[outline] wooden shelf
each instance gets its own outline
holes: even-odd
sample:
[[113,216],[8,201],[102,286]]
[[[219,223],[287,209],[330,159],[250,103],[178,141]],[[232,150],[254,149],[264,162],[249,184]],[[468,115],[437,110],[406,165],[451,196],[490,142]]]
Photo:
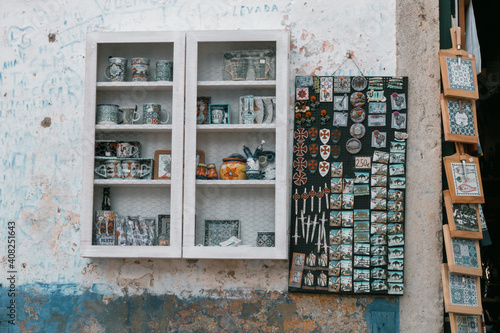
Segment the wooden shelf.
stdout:
[[123,91],[135,89],[154,90],[172,90],[173,86],[173,82],[169,81],[147,81],[145,82],[133,81],[131,82],[97,82],[96,87],[97,91]]
[[167,186],[171,186],[171,180],[159,180],[161,179],[153,180],[129,179],[96,179],[94,181],[94,185],[111,186],[126,186],[149,187],[153,187],[158,186],[162,187]]
[[122,131],[131,132],[168,132],[172,131],[172,125],[152,124],[148,124],[126,125],[121,125],[96,125],[95,128],[96,132],[124,132]]
[[276,130],[276,124],[257,124],[253,125],[237,124],[222,124],[220,125],[197,125],[196,128],[198,132],[272,132]]
[[238,90],[246,88],[261,89],[276,89],[276,80],[249,81],[243,80],[245,81],[198,81],[198,89],[211,90],[218,90],[222,89],[233,90]]
[[273,180],[196,180],[196,185],[204,187],[274,187],[277,181]]

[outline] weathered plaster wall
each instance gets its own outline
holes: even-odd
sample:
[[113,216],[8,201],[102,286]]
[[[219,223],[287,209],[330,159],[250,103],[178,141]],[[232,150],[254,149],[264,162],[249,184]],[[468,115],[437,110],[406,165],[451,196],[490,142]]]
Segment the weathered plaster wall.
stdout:
[[[419,69],[424,69],[436,75],[433,60],[438,42],[432,39],[437,8],[428,1],[398,2],[394,0],[266,1],[227,0],[223,1],[100,0],[76,2],[67,0],[3,2],[0,8],[1,39],[0,66],[0,118],[2,167],[0,171],[0,208],[1,236],[8,220],[17,221],[20,296],[18,306],[18,319],[23,331],[60,331],[105,332],[182,330],[189,331],[304,331],[367,332],[372,322],[371,309],[398,311],[399,304],[397,298],[345,297],[287,294],[287,261],[143,260],[90,260],[79,257],[83,123],[83,104],[85,37],[87,31],[246,29],[289,29],[291,34],[290,76],[309,74],[332,75],[343,61],[347,50],[351,51],[365,74],[394,75],[411,75],[411,106],[416,112],[410,115],[412,138],[408,161],[418,163],[409,170],[410,177],[426,176],[418,165],[437,158],[425,148],[426,142],[433,147],[438,120],[434,109],[424,105],[423,95],[438,78],[425,77]],[[417,185],[417,180],[409,184],[409,211],[415,211],[408,229],[407,249],[410,256],[405,266],[408,292],[401,307],[403,332],[436,331],[441,313],[435,267],[440,258],[435,224],[441,222],[420,199],[426,192],[432,199],[435,192]],[[427,57],[424,67],[418,68],[408,59],[419,59],[403,32],[423,43]],[[336,73],[353,74],[358,71],[349,61]],[[5,267],[5,238],[0,237],[0,266]],[[417,260],[417,248],[424,245],[431,247],[424,251],[423,260]],[[423,313],[416,320],[408,318],[417,308]],[[420,288],[427,288],[423,277],[430,278],[429,290],[424,292]],[[428,330],[412,329],[418,320],[420,327],[433,327]],[[0,281],[5,283],[7,273],[1,268]],[[5,289],[0,289],[0,303],[5,300]],[[426,300],[432,304],[427,311],[423,309]],[[416,138],[432,137],[421,144]],[[424,231],[436,236],[423,236]]]

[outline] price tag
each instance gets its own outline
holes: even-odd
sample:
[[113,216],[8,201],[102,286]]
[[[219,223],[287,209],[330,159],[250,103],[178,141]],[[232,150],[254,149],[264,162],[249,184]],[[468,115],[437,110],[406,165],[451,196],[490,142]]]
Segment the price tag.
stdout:
[[355,168],[358,169],[370,169],[371,167],[371,157],[355,157]]

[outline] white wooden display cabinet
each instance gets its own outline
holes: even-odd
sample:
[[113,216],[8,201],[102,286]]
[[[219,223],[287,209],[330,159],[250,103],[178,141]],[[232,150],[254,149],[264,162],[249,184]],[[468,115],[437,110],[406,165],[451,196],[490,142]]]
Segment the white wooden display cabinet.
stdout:
[[[182,249],[183,138],[184,108],[185,32],[97,32],[87,34],[85,101],[84,154],[83,181],[83,211],[81,215],[81,256],[86,257],[155,258],[181,257]],[[171,218],[170,229],[170,246],[100,246],[92,244],[92,235],[95,212],[101,209],[102,191],[105,186],[111,187],[111,208],[121,216],[158,217],[159,214],[169,214]],[[121,179],[94,179],[94,144],[97,139],[127,141],[141,141],[141,157],[154,158],[155,150],[172,150],[171,180]],[[121,107],[132,107],[137,105],[141,115],[143,103],[154,103],[159,104],[170,113],[170,120],[167,124],[151,125],[142,124],[126,125],[96,125],[96,105],[105,103],[117,104]],[[127,75],[124,82],[109,82],[105,75],[109,55],[128,58]],[[149,82],[132,82],[131,77],[131,57],[146,57],[151,59]],[[155,76],[156,60],[173,60],[173,82],[156,81]]]
[[[289,194],[288,173],[288,72],[289,34],[285,31],[201,31],[187,32],[186,61],[186,96],[184,209],[183,258],[242,259],[286,259],[288,255]],[[202,150],[205,154],[205,163],[216,163],[218,173],[223,159],[234,153],[244,154],[242,148],[244,143],[253,152],[261,141],[265,139],[264,150],[276,151],[276,180],[197,180],[195,176],[196,172],[196,150]],[[253,80],[250,67],[249,74],[250,80],[225,80],[224,52],[238,50],[262,50],[271,49],[275,55],[275,80]],[[241,124],[238,110],[240,97],[245,95],[264,96],[276,96],[275,121],[271,124]],[[243,242],[237,247],[204,246],[205,220],[238,220],[240,225],[240,238]],[[213,104],[230,104],[230,124],[197,124],[197,97],[210,97]],[[275,232],[275,247],[257,247],[257,232]]]

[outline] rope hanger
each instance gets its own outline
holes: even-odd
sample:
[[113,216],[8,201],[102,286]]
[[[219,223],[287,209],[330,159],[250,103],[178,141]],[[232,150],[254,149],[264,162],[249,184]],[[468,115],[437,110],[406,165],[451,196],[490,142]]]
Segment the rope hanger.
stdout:
[[351,60],[355,65],[358,70],[361,74],[362,77],[365,77],[364,73],[362,72],[360,68],[356,62],[353,58],[353,56],[351,52],[349,51],[346,52],[346,57],[344,60],[334,72],[332,76],[335,76],[335,73],[344,65],[347,60]]

